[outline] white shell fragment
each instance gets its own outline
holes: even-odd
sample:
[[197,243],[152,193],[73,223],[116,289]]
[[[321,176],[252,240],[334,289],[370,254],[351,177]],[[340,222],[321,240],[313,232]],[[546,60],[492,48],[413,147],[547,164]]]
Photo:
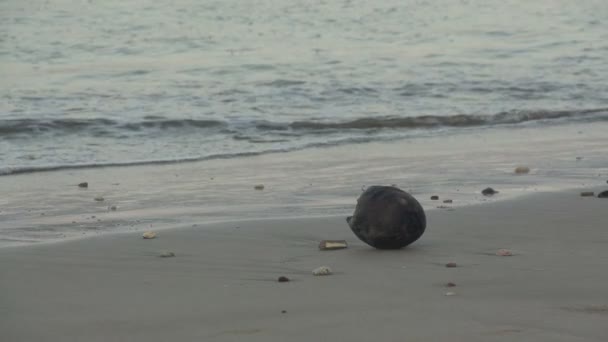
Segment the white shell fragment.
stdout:
[[456,294],[453,292],[447,292],[446,291],[445,296],[453,296]]
[[331,275],[332,273],[331,269],[329,267],[325,266],[320,266],[312,271],[312,274],[316,276],[320,276]]
[[168,251],[164,251],[158,256],[165,258],[170,257],[174,257],[175,255],[175,253]]
[[322,240],[319,244],[319,249],[322,250],[328,250],[343,249],[348,247],[347,242],[344,240]]
[[513,254],[510,250],[504,249],[499,249],[496,253],[496,255],[501,256],[512,256]]
[[156,234],[157,233],[153,232],[147,231],[149,232],[144,232],[142,235],[143,238],[146,239],[154,239],[156,236]]

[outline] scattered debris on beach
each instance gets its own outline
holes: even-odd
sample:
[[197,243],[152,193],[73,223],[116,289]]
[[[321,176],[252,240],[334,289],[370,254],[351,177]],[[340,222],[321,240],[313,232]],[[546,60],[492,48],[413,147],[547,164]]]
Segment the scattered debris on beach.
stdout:
[[175,253],[168,251],[165,251],[161,252],[159,256],[164,258],[173,257],[175,256]]
[[82,182],[77,185],[77,186],[81,188],[88,188],[88,182]]
[[289,282],[290,280],[289,278],[284,276],[280,276],[277,281],[280,282]]
[[453,268],[457,267],[457,264],[454,262],[450,262],[448,263],[447,264],[446,262],[445,267],[449,268]]
[[93,199],[96,201],[101,202],[105,200],[104,197],[100,196],[98,196]]
[[517,174],[528,174],[530,172],[530,168],[525,166],[518,166],[520,167],[516,167],[514,171],[516,175]]
[[312,274],[316,276],[323,276],[330,275],[332,274],[332,270],[327,266],[320,266],[312,271]]
[[142,234],[142,237],[145,239],[152,239],[156,238],[156,234],[157,235],[155,232],[147,231]]
[[347,242],[344,240],[322,240],[319,244],[319,246],[318,246],[320,250],[329,250],[344,249],[348,247]]
[[254,190],[264,190],[264,188],[265,188],[263,184],[258,184],[254,186]]
[[593,197],[595,195],[594,192],[590,191],[585,191],[587,192],[581,192],[580,195],[582,197]]
[[484,189],[480,192],[485,196],[491,196],[499,192],[490,187],[489,187]]
[[439,200],[439,196],[435,195],[434,195],[429,198],[432,200]]
[[448,282],[446,285],[446,287],[455,287],[456,285],[456,284],[452,282]]
[[604,191],[598,194],[597,197],[600,198],[608,198],[608,190],[607,190],[605,191]]
[[444,203],[453,203],[453,200],[451,199],[447,199],[442,202]]
[[504,249],[499,249],[496,253],[497,256],[513,256],[513,254],[510,250]]

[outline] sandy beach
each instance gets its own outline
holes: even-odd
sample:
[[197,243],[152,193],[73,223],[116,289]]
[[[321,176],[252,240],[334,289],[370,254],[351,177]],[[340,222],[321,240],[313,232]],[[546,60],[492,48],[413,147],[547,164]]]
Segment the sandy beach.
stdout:
[[[575,191],[527,195],[516,199],[447,210],[427,210],[428,228],[421,240],[400,251],[377,251],[357,240],[341,217],[244,221],[157,231],[157,239],[143,240],[140,233],[113,234],[67,242],[0,249],[0,334],[3,341],[368,341],[605,341],[607,337],[608,295],[605,246],[608,241],[606,218],[608,200],[582,197]],[[316,247],[321,239],[347,239],[349,249],[322,252]],[[322,277],[313,276],[310,271],[322,264],[331,267],[334,274]],[[515,255],[503,257],[494,254],[503,247]],[[159,258],[161,251],[175,252],[175,258]],[[277,283],[278,276],[287,276],[291,282]],[[445,268],[447,262],[455,262],[459,267]]]

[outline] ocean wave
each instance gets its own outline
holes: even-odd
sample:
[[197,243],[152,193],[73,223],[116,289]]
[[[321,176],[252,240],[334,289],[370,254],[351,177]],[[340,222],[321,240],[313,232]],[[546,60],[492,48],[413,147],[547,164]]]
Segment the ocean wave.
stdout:
[[14,119],[0,120],[0,136],[22,135],[46,133],[53,134],[79,133],[88,131],[95,132],[103,131],[110,132],[120,132],[120,134],[125,131],[139,131],[147,129],[159,130],[181,128],[205,128],[222,127],[226,124],[222,121],[216,120],[186,119],[162,119],[156,116],[145,120],[134,122],[121,122],[114,120],[101,118],[85,119]]
[[488,126],[523,123],[533,121],[564,119],[585,119],[608,120],[608,108],[593,109],[552,111],[543,110],[533,111],[511,111],[490,115],[465,115],[439,116],[429,115],[409,117],[372,117],[340,122],[298,121],[285,125],[271,123],[259,124],[258,128],[273,130],[284,130],[289,129],[302,130],[371,129],[401,129],[405,128],[412,129],[446,127],[465,127]]
[[0,137],[9,137],[13,136],[26,137],[41,134],[85,134],[89,133],[94,136],[123,136],[131,132],[148,132],[155,134],[160,131],[220,129],[220,133],[230,127],[232,132],[237,133],[243,130],[255,129],[260,132],[270,132],[289,131],[300,135],[309,133],[317,135],[327,131],[354,130],[403,129],[426,129],[444,127],[469,127],[524,123],[533,121],[568,120],[608,120],[608,108],[565,110],[560,111],[540,110],[526,110],[502,112],[492,115],[428,115],[405,117],[363,117],[355,119],[342,121],[334,121],[306,120],[287,122],[277,122],[261,120],[241,121],[233,128],[229,122],[210,119],[172,119],[159,116],[148,116],[139,121],[127,122],[101,118],[87,119],[14,119],[0,120]]

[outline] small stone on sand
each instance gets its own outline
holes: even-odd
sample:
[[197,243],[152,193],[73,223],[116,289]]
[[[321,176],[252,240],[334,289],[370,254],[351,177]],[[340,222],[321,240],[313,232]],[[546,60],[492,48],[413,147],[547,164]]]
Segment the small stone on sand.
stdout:
[[515,174],[526,174],[530,172],[530,169],[528,167],[524,166],[520,166],[516,168],[515,167],[515,171],[514,169]]
[[490,187],[488,187],[481,191],[482,194],[486,196],[491,196],[499,192]]
[[316,276],[322,276],[331,275],[332,273],[331,269],[329,267],[325,266],[322,266],[317,268],[312,271],[312,274]]
[[88,188],[88,182],[82,182],[78,184],[78,187],[83,188]]
[[444,265],[446,266],[444,267],[451,268],[457,267],[457,264],[454,262],[450,262]]
[[254,188],[256,190],[264,190],[264,185],[262,184],[257,184],[259,185],[255,185]]
[[288,312],[286,310],[282,310],[281,313],[284,314]]
[[452,282],[448,282],[446,285],[446,287],[455,287],[456,285],[456,284]]
[[143,238],[146,239],[154,239],[156,237],[156,233],[149,231],[148,232],[144,232],[142,235]]
[[582,192],[581,191],[580,196],[585,197],[590,197],[594,196],[594,192]]
[[172,252],[168,251],[164,251],[158,256],[165,258],[169,257],[173,257],[176,255]]
[[499,249],[496,253],[497,256],[511,256],[513,255],[511,251],[506,249]]
[[111,211],[115,211],[117,210],[117,206],[113,205],[111,206],[109,206],[109,210]]
[[608,198],[608,190],[604,191],[600,193],[599,193],[597,197],[600,198]]
[[450,199],[447,199],[442,202],[444,203],[451,203],[454,201]]
[[319,244],[319,246],[318,246],[320,250],[328,250],[343,249],[348,247],[347,242],[344,240],[322,240]]
[[101,202],[105,200],[102,196],[98,196],[93,199],[96,201]]
[[432,200],[439,200],[439,196],[435,195],[434,195],[429,198]]
[[290,280],[290,279],[284,276],[280,276],[278,279],[278,282],[289,282]]

